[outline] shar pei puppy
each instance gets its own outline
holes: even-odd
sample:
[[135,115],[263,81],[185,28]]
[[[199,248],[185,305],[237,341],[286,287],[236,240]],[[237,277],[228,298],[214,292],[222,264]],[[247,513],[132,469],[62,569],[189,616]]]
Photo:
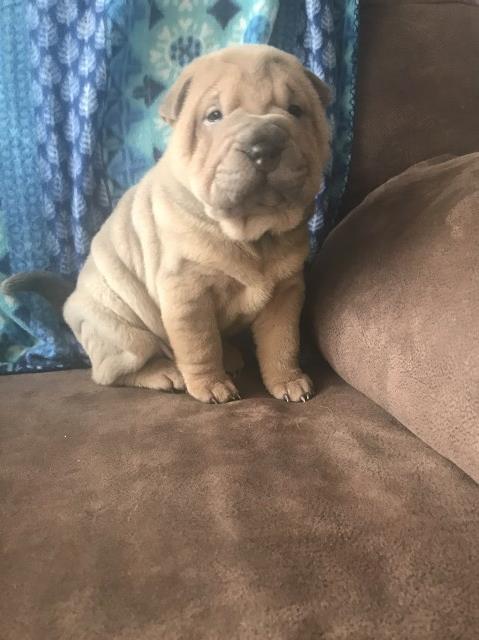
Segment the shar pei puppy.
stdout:
[[264,385],[274,397],[288,401],[307,401],[313,394],[312,382],[299,367],[299,324],[304,295],[303,267],[308,251],[307,219],[329,155],[329,129],[324,109],[330,96],[327,87],[294,57],[269,46],[246,45],[227,48],[196,59],[184,69],[160,108],[160,115],[174,128],[166,152],[138,184],[127,191],[92,241],[91,250],[74,289],[45,271],[15,275],[3,283],[3,292],[13,295],[20,290],[36,291],[62,308],[65,320],[91,359],[93,380],[101,385],[139,386],[165,391],[184,390],[202,402],[223,403],[240,398],[229,372],[240,367],[241,357],[228,342],[228,337],[248,327],[252,330]]

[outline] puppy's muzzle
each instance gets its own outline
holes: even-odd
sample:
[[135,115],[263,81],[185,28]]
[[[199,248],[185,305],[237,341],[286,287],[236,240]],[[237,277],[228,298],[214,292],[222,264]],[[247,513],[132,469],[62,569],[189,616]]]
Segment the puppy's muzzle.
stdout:
[[285,147],[287,139],[287,134],[279,126],[272,124],[266,124],[252,131],[248,137],[243,143],[243,150],[255,166],[256,168],[265,173],[270,173],[276,169],[281,159],[281,155]]

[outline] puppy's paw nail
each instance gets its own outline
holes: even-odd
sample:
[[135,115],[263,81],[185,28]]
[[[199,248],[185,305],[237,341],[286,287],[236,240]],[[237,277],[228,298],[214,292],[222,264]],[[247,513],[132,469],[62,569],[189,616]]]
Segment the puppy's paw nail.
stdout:
[[287,402],[302,402],[304,403],[310,400],[314,396],[312,382],[306,374],[297,375],[299,374],[293,371],[290,377],[286,377],[285,381],[268,387],[272,395]]
[[190,381],[188,385],[188,391],[193,397],[202,402],[218,405],[230,402],[240,398],[237,390],[230,378],[225,376],[222,380],[221,378],[209,380],[200,379],[199,381]]

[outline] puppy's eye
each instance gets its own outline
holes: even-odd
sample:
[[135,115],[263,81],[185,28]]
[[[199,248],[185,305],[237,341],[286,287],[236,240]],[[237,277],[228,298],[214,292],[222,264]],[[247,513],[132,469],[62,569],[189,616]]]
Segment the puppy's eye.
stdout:
[[218,121],[222,119],[223,115],[221,111],[219,110],[212,110],[206,117],[206,121],[210,123],[213,123]]
[[300,106],[295,104],[291,104],[288,109],[288,112],[296,118],[300,118],[303,114],[303,110]]

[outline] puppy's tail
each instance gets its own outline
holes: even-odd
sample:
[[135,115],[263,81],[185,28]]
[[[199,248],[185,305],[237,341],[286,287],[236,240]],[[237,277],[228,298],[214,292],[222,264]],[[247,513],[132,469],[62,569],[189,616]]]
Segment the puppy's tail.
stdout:
[[12,276],[0,283],[0,292],[6,295],[15,297],[17,293],[24,292],[33,292],[38,294],[45,298],[57,312],[61,314],[63,306],[66,300],[73,291],[75,287],[72,283],[51,272],[44,271],[21,272]]

